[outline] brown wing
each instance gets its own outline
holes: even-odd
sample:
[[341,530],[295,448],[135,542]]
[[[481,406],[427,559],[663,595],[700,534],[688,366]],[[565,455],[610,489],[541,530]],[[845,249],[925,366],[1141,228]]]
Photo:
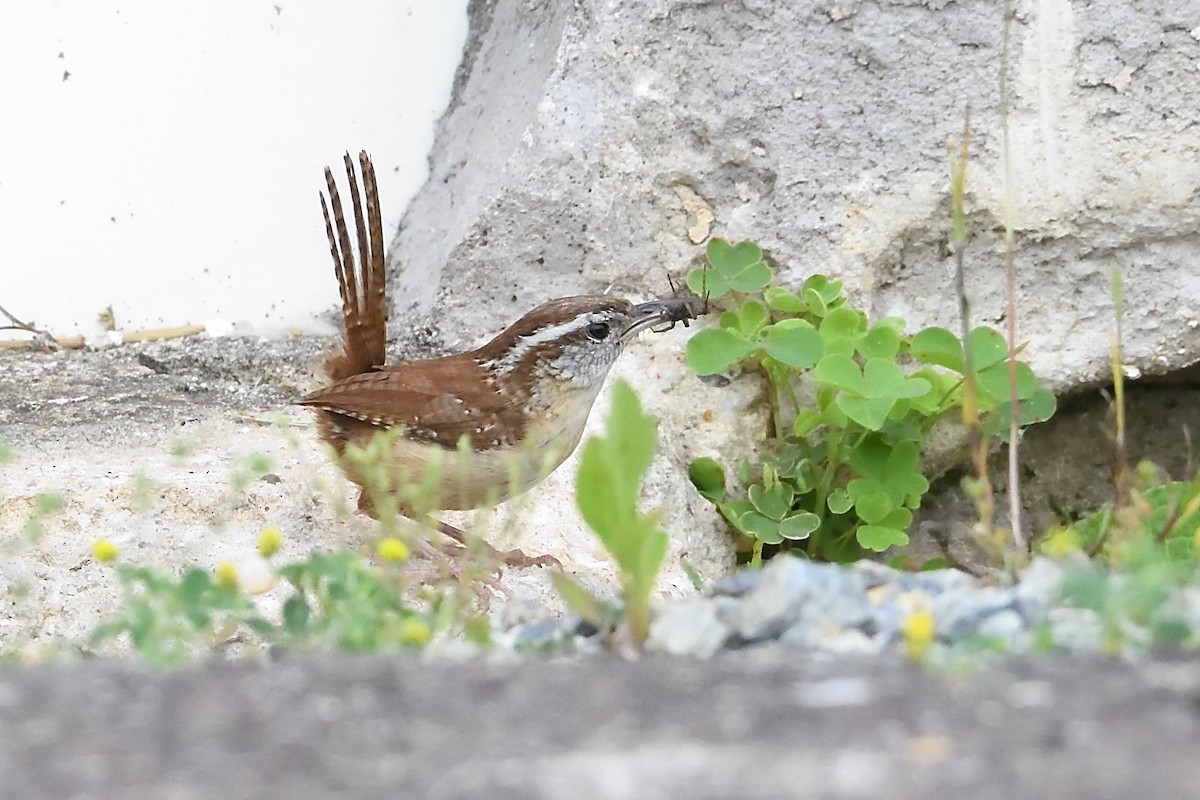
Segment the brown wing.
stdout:
[[350,186],[357,238],[358,258],[357,264],[336,183],[329,168],[324,169],[330,203],[321,194],[321,203],[329,244],[342,301],[343,346],[326,356],[323,365],[327,377],[335,382],[382,365],[385,359],[387,314],[386,277],[381,218],[375,174],[370,157],[363,150],[359,155],[366,201],[365,220],[353,161],[347,152],[343,158]]
[[[418,362],[402,362],[374,371],[348,377],[307,395],[300,403],[383,427],[403,426],[409,437],[453,448],[465,435],[474,447],[483,448],[513,444],[522,440],[525,431],[520,422],[527,399],[499,392],[487,378],[487,373],[469,353]],[[448,385],[456,388],[454,392],[447,392]]]

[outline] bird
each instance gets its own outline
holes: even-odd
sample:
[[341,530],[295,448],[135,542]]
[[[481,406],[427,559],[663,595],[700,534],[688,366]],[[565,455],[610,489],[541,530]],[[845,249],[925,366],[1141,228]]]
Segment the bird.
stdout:
[[[614,362],[630,341],[644,329],[664,330],[696,318],[702,310],[700,297],[675,297],[638,303],[603,293],[565,297],[542,302],[480,347],[453,355],[386,363],[388,292],[379,195],[374,167],[366,150],[357,157],[362,179],[362,198],[350,153],[343,155],[356,230],[352,240],[332,170],[326,166],[321,206],[341,300],[341,343],[323,357],[325,384],[297,402],[316,411],[320,438],[332,448],[346,476],[360,487],[358,509],[377,519],[380,501],[392,502],[401,515],[427,520],[429,511],[479,508],[499,503],[533,487],[563,463],[579,443],[590,411]],[[528,556],[521,550],[491,551],[509,566],[561,566],[554,556]],[[430,520],[432,526],[464,545],[464,532],[445,522]],[[373,441],[384,443],[375,449],[374,463],[362,457]]]

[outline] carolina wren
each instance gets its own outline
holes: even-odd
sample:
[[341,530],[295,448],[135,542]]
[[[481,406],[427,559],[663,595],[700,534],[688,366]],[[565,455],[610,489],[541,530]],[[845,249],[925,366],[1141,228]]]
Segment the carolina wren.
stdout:
[[[532,487],[560,465],[576,447],[606,374],[627,343],[641,330],[684,323],[700,314],[700,298],[674,298],[638,304],[604,294],[557,298],[534,308],[486,344],[469,352],[424,360],[410,360],[384,365],[388,306],[382,228],[375,174],[367,152],[359,153],[366,208],[365,222],[352,158],[344,155],[356,227],[358,264],[331,169],[325,169],[329,203],[322,193],[321,204],[342,302],[343,345],[326,356],[322,365],[330,384],[305,396],[299,403],[317,409],[320,436],[333,447],[347,476],[361,487],[359,509],[377,517],[365,474],[345,457],[348,445],[363,447],[381,431],[393,431],[387,462],[396,490],[402,483],[421,484],[426,509],[471,509],[503,501]],[[508,564],[557,564],[551,556],[531,558],[515,550],[502,555]],[[462,531],[440,522],[439,530],[462,542]],[[412,504],[401,500],[400,512],[415,517]]]

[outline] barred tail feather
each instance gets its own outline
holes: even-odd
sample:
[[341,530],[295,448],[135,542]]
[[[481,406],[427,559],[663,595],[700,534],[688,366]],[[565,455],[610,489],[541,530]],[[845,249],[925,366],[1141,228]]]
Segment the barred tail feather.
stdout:
[[346,152],[344,159],[352,200],[358,252],[357,264],[342,204],[332,172],[327,166],[325,172],[329,201],[323,193],[320,199],[332,258],[341,296],[343,341],[340,347],[326,355],[322,366],[328,380],[334,382],[383,366],[385,360],[387,312],[386,277],[381,218],[374,167],[364,150],[358,155],[366,200],[366,218],[351,155]]

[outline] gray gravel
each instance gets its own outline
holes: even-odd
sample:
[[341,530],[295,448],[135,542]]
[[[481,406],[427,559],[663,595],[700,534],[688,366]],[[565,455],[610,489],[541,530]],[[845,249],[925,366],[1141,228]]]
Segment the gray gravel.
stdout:
[[[1092,608],[1073,607],[1063,596],[1063,586],[1071,571],[1085,566],[1036,557],[1013,586],[995,585],[951,569],[912,573],[865,561],[844,567],[785,556],[772,559],[762,570],[739,572],[713,586],[709,596],[662,602],[657,609],[648,646],[652,651],[706,659],[728,650],[781,649],[795,656],[852,655],[902,657],[907,651],[903,625],[914,613],[927,612],[935,623],[935,638],[925,656],[937,663],[980,653],[1027,654],[1052,647],[1058,652],[1087,655],[1106,653],[1115,646],[1106,639],[1106,626],[1120,631],[1116,652],[1133,658],[1156,643],[1150,627],[1165,621],[1185,623],[1193,634],[1183,644],[1194,644],[1200,627],[1200,591],[1190,587],[1174,590],[1148,619],[1135,619],[1116,603],[1108,618]],[[543,620],[498,634],[501,644],[532,649],[560,649],[580,623],[570,619],[556,623]],[[1113,591],[1128,579],[1123,575],[1107,577]]]

